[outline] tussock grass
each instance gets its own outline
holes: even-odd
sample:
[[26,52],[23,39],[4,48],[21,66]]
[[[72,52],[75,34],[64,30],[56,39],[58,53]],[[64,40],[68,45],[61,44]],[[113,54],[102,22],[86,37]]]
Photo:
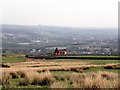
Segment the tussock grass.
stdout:
[[84,80],[83,84],[83,88],[118,88],[118,85],[117,87],[118,83],[116,80],[117,79],[112,80],[108,80],[104,78],[101,77],[101,75],[97,75],[95,78],[91,77],[86,77]]
[[90,66],[85,65],[87,66],[83,66],[79,65],[81,66],[78,65],[76,66],[57,66],[49,67],[45,67],[38,69],[40,68],[37,69],[36,67],[36,71],[41,72],[48,70],[51,71],[68,71],[81,72],[82,74],[83,70],[85,70],[90,68],[94,68]]
[[11,67],[10,63],[2,63],[1,67],[2,66],[4,68],[10,68]]
[[77,88],[75,87],[86,88],[120,88],[120,86],[118,82],[118,74],[117,74],[110,72],[100,72],[100,71],[96,73],[88,73],[84,74],[86,73],[82,74],[75,74],[71,75],[71,78],[70,79],[72,82],[73,87]]
[[120,69],[120,64],[108,64],[103,67],[106,69]]
[[26,71],[19,70],[18,72],[17,70],[17,74],[22,78],[24,78],[26,73]]
[[[11,67],[9,68],[2,68],[4,72],[2,76],[3,77],[3,81],[0,77],[0,82],[5,85],[13,85],[14,81],[17,80],[15,83],[15,84],[17,88],[17,85],[21,87],[38,86],[49,86],[52,88],[66,88],[70,86],[74,87],[75,88],[120,88],[120,87],[118,84],[118,74],[116,73],[108,72],[104,71],[100,71],[98,70],[103,70],[104,68],[104,66],[112,66],[116,67],[117,64],[97,65],[85,63],[76,61],[61,61],[57,62],[39,61],[31,61],[29,62],[22,62],[10,63]],[[83,72],[88,71],[85,69],[90,69],[93,68],[97,71],[99,71],[100,72],[92,72],[90,71],[86,73]],[[54,71],[58,74],[56,75],[52,74],[48,71]],[[66,75],[63,73],[64,71],[68,73],[70,73]],[[60,71],[61,73],[61,74],[57,72]],[[95,68],[99,68],[101,69],[97,69]],[[99,62],[97,61],[96,61],[97,63]],[[16,78],[18,79],[13,79]]]
[[99,71],[98,74],[100,74],[102,78],[104,78],[108,80],[115,80],[116,78],[116,81],[119,77],[118,74],[110,72],[103,71]]
[[68,62],[64,61],[61,61],[57,62],[53,61],[49,62],[51,61],[40,61],[42,60],[38,61],[37,60],[35,61],[31,61],[27,62],[29,61],[23,62],[11,63],[12,66],[16,66],[27,67],[39,67],[52,66],[63,66],[76,65],[84,65],[88,64],[88,62],[76,61],[66,61]]
[[67,87],[67,82],[63,81],[58,81],[54,82],[52,85],[51,83],[51,88],[67,88],[68,86]]
[[52,74],[48,71],[42,73],[34,72],[27,72],[25,75],[25,79],[24,77],[23,81],[20,82],[20,85],[48,85],[52,82],[53,78]]
[[78,74],[74,73],[76,74],[72,74],[70,78],[71,82],[71,83],[75,89],[76,88],[78,87],[82,88],[82,84],[84,81],[85,75],[83,74]]
[[12,72],[8,73],[13,77],[11,78],[18,78],[19,76],[17,72]]
[[2,70],[0,70],[0,85],[2,85]]
[[70,76],[68,75],[55,75],[54,78],[59,81],[63,81],[68,80]]
[[6,72],[2,72],[2,80],[1,78],[2,85],[8,85],[10,80],[10,74]]

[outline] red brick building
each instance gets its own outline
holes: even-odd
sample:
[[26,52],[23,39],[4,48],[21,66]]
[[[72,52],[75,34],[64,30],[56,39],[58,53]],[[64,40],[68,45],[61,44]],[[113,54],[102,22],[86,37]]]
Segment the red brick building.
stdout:
[[54,52],[54,55],[66,55],[67,54],[67,50],[65,49],[60,49],[59,51],[57,47]]

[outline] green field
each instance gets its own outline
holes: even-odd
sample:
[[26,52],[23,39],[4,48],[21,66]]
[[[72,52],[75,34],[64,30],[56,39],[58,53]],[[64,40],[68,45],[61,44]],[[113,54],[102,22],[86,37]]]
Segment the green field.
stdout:
[[26,61],[26,58],[24,56],[18,55],[12,54],[14,55],[10,55],[2,56],[2,62],[22,62]]
[[[88,62],[89,61],[93,63],[91,64],[101,64],[114,63],[118,63],[118,56],[53,56],[55,57],[52,56],[50,57],[46,57],[46,60],[51,61],[78,61],[79,60]],[[9,55],[3,56],[2,58],[2,62],[21,62],[26,61],[27,58],[25,58],[25,55],[11,54]]]
[[120,73],[118,69],[104,69],[104,67],[94,67],[96,68],[91,68],[87,70],[82,71],[85,72],[91,72],[104,71],[117,73]]
[[94,59],[93,60],[99,59],[104,60],[114,60],[112,59],[117,60],[119,60],[119,57],[117,56],[46,56],[48,57],[44,57],[42,58],[49,59],[92,59],[90,60]]
[[89,59],[91,60],[87,59],[85,60],[83,59],[46,59],[49,61],[56,61],[57,62],[64,61],[68,62],[66,61],[74,61],[72,62],[76,61],[89,62],[92,64],[98,64],[96,65],[103,64],[115,63],[119,63],[119,60],[113,60],[115,59],[111,60],[98,60],[100,59],[93,60]]

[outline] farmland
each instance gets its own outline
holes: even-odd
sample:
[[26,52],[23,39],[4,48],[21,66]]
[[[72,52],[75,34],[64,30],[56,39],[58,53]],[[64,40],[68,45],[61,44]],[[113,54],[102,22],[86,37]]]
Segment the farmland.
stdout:
[[[2,57],[2,71],[3,69],[2,76],[3,78],[2,82],[0,78],[0,80],[2,83],[4,88],[120,88],[120,86],[118,86],[118,76],[120,65],[120,63],[117,61],[119,60],[104,60],[98,59],[94,60],[86,58],[88,59],[82,59],[58,59],[54,58],[50,59],[33,59],[25,58],[24,55],[8,55]],[[98,81],[99,79],[99,83]]]

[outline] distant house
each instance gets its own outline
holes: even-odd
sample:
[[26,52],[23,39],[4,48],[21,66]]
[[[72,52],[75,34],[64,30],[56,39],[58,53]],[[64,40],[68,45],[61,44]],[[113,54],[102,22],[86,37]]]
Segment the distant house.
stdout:
[[57,47],[54,52],[54,55],[66,55],[67,54],[67,50],[65,49],[60,49],[59,51]]

